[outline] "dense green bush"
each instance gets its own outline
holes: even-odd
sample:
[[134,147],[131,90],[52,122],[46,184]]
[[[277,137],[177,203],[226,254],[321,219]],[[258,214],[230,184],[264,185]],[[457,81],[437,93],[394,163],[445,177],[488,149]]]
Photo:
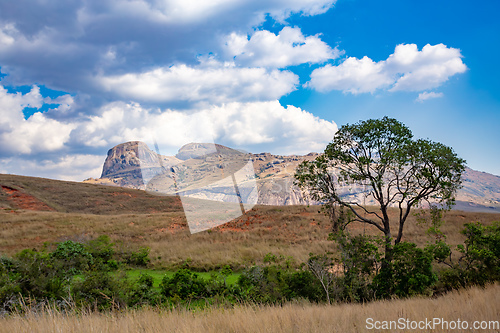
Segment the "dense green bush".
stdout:
[[[484,226],[478,223],[466,224],[463,233],[466,237],[464,245],[456,247],[461,257],[453,263],[450,247],[441,239],[421,249],[412,243],[401,242],[393,247],[392,261],[383,266],[380,248],[384,246],[379,239],[365,236],[352,236],[341,231],[330,237],[338,242],[339,255],[336,259],[331,253],[311,255],[308,261],[299,266],[290,258],[268,254],[264,258],[264,264],[247,268],[241,274],[236,284],[229,284],[226,278],[232,274],[232,267],[224,266],[217,272],[212,273],[210,279],[204,279],[189,269],[189,261],[171,277],[164,276],[158,289],[153,286],[153,276],[144,273],[135,281],[128,280],[123,270],[111,271],[130,266],[146,266],[149,262],[149,248],[142,248],[136,251],[116,251],[116,245],[104,236],[82,243],[68,241],[46,246],[42,250],[24,249],[11,258],[0,256],[0,312],[18,310],[22,298],[28,297],[36,302],[53,302],[59,306],[73,302],[77,305],[102,310],[127,306],[182,304],[190,306],[206,306],[212,304],[233,304],[247,301],[265,304],[278,304],[297,299],[304,299],[313,302],[345,301],[349,302],[368,301],[378,298],[405,297],[431,292],[433,285],[436,292],[476,285],[481,285],[500,280],[500,222],[489,226]],[[442,263],[438,281],[432,265],[433,261]]]
[[109,237],[105,235],[102,235],[97,238],[92,240],[87,241],[84,245],[87,252],[92,256],[95,269],[103,269],[116,270],[119,266],[118,262],[115,257],[116,252],[114,248],[115,243],[112,243]]
[[148,274],[141,274],[139,278],[131,287],[127,302],[129,306],[154,305],[158,305],[161,301],[161,297],[160,293],[153,288],[153,277]]
[[500,222],[496,222],[490,226],[484,226],[479,223],[474,224],[470,223],[465,225],[465,229],[461,232],[466,236],[465,245],[459,246],[459,250],[463,255],[462,260],[464,264],[461,267],[468,272],[468,284],[472,284],[485,285],[486,283],[500,280]]
[[352,236],[342,230],[335,234],[331,234],[330,238],[336,240],[341,257],[340,259],[343,270],[343,274],[336,279],[335,288],[335,298],[347,301],[367,301],[373,299],[374,293],[371,287],[371,282],[374,276],[378,272],[381,262],[381,254],[379,248],[382,240],[370,236],[360,235]]
[[14,267],[12,271],[12,282],[16,283],[20,291],[21,295],[41,299],[59,299],[66,295],[66,288],[70,281],[70,273],[68,269],[69,266],[65,264],[64,260],[54,258],[50,253],[28,249],[25,249],[14,256]]
[[132,266],[144,267],[148,265],[150,261],[149,255],[150,249],[147,247],[143,247],[138,250],[138,251],[127,253],[125,256],[125,263]]
[[15,267],[15,261],[10,258],[2,256],[0,259],[0,305],[2,309],[8,309],[8,304],[11,300],[15,298],[21,293],[21,289],[19,285],[16,280],[18,276]]
[[373,281],[373,286],[376,296],[380,298],[386,298],[395,295],[399,297],[406,297],[425,293],[432,287],[437,280],[437,276],[433,271],[432,265],[433,259],[433,253],[427,250],[418,248],[415,243],[402,242],[395,245],[393,251],[393,261],[385,267],[381,268],[379,272],[375,277]]
[[66,274],[70,276],[81,273],[81,271],[89,268],[94,262],[94,258],[87,250],[83,244],[69,240],[58,244],[56,250],[49,255],[56,260],[55,261]]
[[441,271],[439,278],[439,288],[444,291],[478,285],[483,286],[488,283],[496,281],[500,281],[500,222],[496,222],[489,226],[484,226],[479,223],[466,223],[462,232],[466,237],[464,244],[457,246],[457,250],[461,253],[461,257],[456,261],[452,261],[450,256],[451,250],[443,241],[439,246],[433,246],[440,251],[434,251],[440,254],[435,256],[438,261],[447,265],[448,268]]
[[325,298],[321,291],[321,287],[310,271],[301,269],[293,269],[291,264],[289,258],[279,258],[268,254],[265,261],[272,264],[261,266],[253,266],[243,271],[238,280],[237,284],[240,289],[240,297],[245,300],[261,303],[281,303],[288,300],[302,298],[314,301],[324,300]]
[[[135,292],[143,295],[138,299],[144,299],[146,293],[142,287],[135,287],[116,274],[110,274],[109,271],[114,270],[127,263],[118,261],[120,257],[116,255],[113,244],[106,235],[96,239],[81,243],[70,240],[55,244],[52,252],[50,251],[51,245],[47,244],[40,252],[34,249],[26,249],[19,252],[12,258],[0,257],[0,306],[5,310],[11,307],[12,303],[25,296],[40,302],[48,301],[67,302],[68,297],[82,304],[89,305],[93,304],[100,308],[125,304],[127,300],[126,296],[131,295]],[[149,249],[140,249],[139,251],[130,253],[130,261],[135,265],[143,265],[149,262]]]
[[72,295],[73,299],[79,306],[90,307],[100,310],[123,307],[127,304],[127,294],[130,287],[129,283],[125,277],[113,274],[106,271],[86,271],[81,278],[76,279],[72,284]]
[[178,300],[197,299],[205,297],[209,295],[207,288],[207,282],[197,274],[187,269],[180,269],[170,278],[166,276],[162,279],[160,286],[161,292],[165,297]]

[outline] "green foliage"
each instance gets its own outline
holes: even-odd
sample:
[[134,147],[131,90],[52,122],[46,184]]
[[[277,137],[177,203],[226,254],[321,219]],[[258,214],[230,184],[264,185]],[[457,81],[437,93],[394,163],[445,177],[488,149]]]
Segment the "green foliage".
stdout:
[[[154,287],[154,276],[142,273],[136,280],[129,281],[123,271],[110,272],[110,267],[123,267],[126,256],[115,251],[114,244],[106,237],[101,237],[85,243],[70,241],[60,242],[51,253],[46,246],[42,251],[25,249],[12,258],[0,257],[0,311],[15,311],[22,297],[29,297],[37,302],[53,302],[61,306],[71,300],[78,306],[101,310],[116,309],[126,306],[161,305],[177,303],[195,307],[210,304],[231,304],[248,301],[263,304],[280,304],[291,300],[304,299],[314,302],[336,301],[363,302],[377,298],[406,297],[430,292],[433,285],[435,291],[454,289],[474,285],[481,285],[500,280],[500,221],[490,226],[484,226],[479,223],[465,225],[463,233],[466,237],[464,245],[457,247],[462,256],[455,264],[451,260],[451,250],[441,237],[422,250],[412,243],[399,242],[392,249],[392,260],[383,265],[383,257],[380,250],[385,244],[385,239],[361,235],[353,236],[341,229],[329,237],[337,242],[340,256],[336,259],[329,254],[311,255],[306,263],[297,268],[291,257],[277,256],[270,253],[265,256],[263,265],[249,267],[241,273],[236,284],[228,283],[227,277],[234,275],[231,266],[225,265],[205,279],[187,268],[179,269],[172,277],[164,276],[158,289]],[[148,262],[149,249],[143,248],[136,252],[128,252],[130,258],[135,255],[136,259],[127,261],[136,264]],[[450,269],[440,270],[439,283],[436,287],[437,276],[432,269],[433,260],[447,265]],[[185,267],[191,263],[186,260]]]
[[485,284],[500,280],[500,222],[496,222],[489,226],[485,226],[479,223],[466,223],[462,232],[466,237],[464,244],[456,247],[462,255],[457,262],[453,262],[443,255],[439,261],[445,263],[451,268],[441,272],[440,278],[441,288],[445,290],[457,289],[474,285],[484,286]]
[[[146,278],[140,279],[139,285],[131,286],[124,278],[120,278],[115,274],[110,274],[109,271],[118,269],[120,265],[124,264],[116,254],[114,245],[106,235],[85,243],[81,243],[69,240],[56,244],[56,248],[50,253],[50,245],[44,247],[42,251],[27,249],[19,252],[12,258],[0,257],[0,306],[6,309],[14,302],[21,297],[29,297],[39,301],[62,301],[69,297],[84,306],[94,305],[100,309],[124,305],[129,295],[131,304],[141,304],[146,301],[151,302],[156,299],[153,294],[146,290]],[[127,263],[137,266],[145,266],[149,261],[149,249],[142,248],[137,251],[128,253]]]
[[[335,134],[333,140],[327,147],[324,153],[312,161],[305,161],[299,165],[295,174],[296,184],[306,191],[314,200],[324,203],[329,209],[335,231],[345,223],[338,223],[338,217],[334,214],[336,205],[347,208],[354,216],[352,220],[373,225],[386,236],[385,258],[387,262],[392,261],[392,245],[401,241],[406,220],[412,208],[420,206],[424,203],[437,203],[442,208],[449,208],[454,202],[454,195],[461,183],[461,176],[465,169],[465,161],[457,156],[453,149],[442,144],[428,140],[414,140],[410,129],[395,119],[385,117],[381,119],[372,119],[342,126]],[[376,210],[370,210],[353,201],[345,192],[353,186],[366,189],[365,196],[374,199],[378,206]],[[397,236],[393,238],[387,209],[392,206],[400,208]]]
[[15,267],[16,263],[13,259],[1,256],[0,259],[0,304],[3,304],[5,309],[8,302],[12,299],[16,297],[21,291],[20,287],[15,281],[17,273]]
[[451,257],[452,252],[449,246],[442,240],[437,240],[434,244],[430,244],[425,247],[426,251],[427,251],[432,255],[433,259],[439,263],[443,263],[444,262]]
[[473,284],[483,285],[488,282],[496,281],[500,280],[500,221],[490,226],[484,226],[479,223],[471,224],[473,223],[466,224],[462,233],[466,236],[465,246],[459,249],[463,254],[463,259],[466,268],[469,272]]
[[281,258],[284,262],[280,263],[279,258],[276,258],[277,263],[270,264],[265,266],[253,266],[243,271],[238,280],[237,285],[240,289],[242,299],[255,302],[272,304],[279,303],[294,299],[303,298],[313,301],[318,301],[323,299],[320,285],[309,270],[293,269],[289,259]]
[[379,249],[382,243],[380,239],[363,235],[352,236],[342,231],[335,234],[331,234],[330,238],[336,240],[341,256],[341,260],[343,271],[343,276],[337,280],[337,297],[344,300],[355,301],[364,301],[372,299],[373,295],[370,284],[373,277],[379,270],[381,263],[381,255]]
[[150,249],[147,247],[143,247],[138,250],[138,251],[127,253],[125,256],[125,260],[126,264],[134,266],[145,267],[149,264],[150,260],[149,255]]
[[86,271],[81,279],[76,279],[72,285],[72,295],[75,302],[79,305],[85,307],[93,307],[99,310],[103,310],[122,307],[126,305],[126,295],[129,288],[128,282],[124,276],[117,276],[106,271]]
[[341,254],[341,258],[344,269],[344,273],[347,279],[351,279],[360,278],[364,276],[368,276],[377,271],[381,261],[381,255],[379,252],[379,246],[381,242],[379,239],[370,236],[362,235],[351,236],[343,231],[330,237],[336,240]]
[[325,254],[321,255],[314,255],[310,254],[310,256],[307,262],[307,266],[309,270],[314,276],[322,287],[325,295],[327,303],[330,304],[331,300],[330,298],[331,288],[335,278],[334,274],[330,271],[334,265],[333,261],[329,256]]
[[263,261],[265,263],[276,263],[278,259],[276,255],[273,255],[272,253],[268,253],[264,256]]
[[94,265],[99,267],[104,266],[101,268],[105,269],[116,270],[118,267],[118,262],[114,258],[115,252],[114,246],[115,244],[111,242],[109,236],[105,235],[102,235],[97,238],[92,240],[87,241],[84,245],[87,252],[91,255],[94,260]]
[[414,243],[402,242],[394,246],[393,255],[393,261],[387,267],[382,267],[379,273],[375,277],[373,282],[375,293],[378,298],[386,298],[395,295],[399,297],[407,297],[425,293],[432,287],[437,280],[437,276],[432,269],[432,263],[434,255],[431,251],[420,249]]
[[22,295],[42,299],[54,299],[61,298],[65,293],[65,288],[68,283],[68,272],[66,271],[67,265],[61,260],[56,260],[48,253],[27,249],[18,253],[15,257],[15,267],[13,271],[12,277],[19,289]]
[[69,240],[64,242],[59,243],[55,251],[51,253],[51,256],[62,266],[61,269],[64,269],[69,276],[75,275],[80,273],[81,271],[89,268],[89,266],[93,264],[94,260],[93,256],[89,253],[83,244]]
[[208,296],[207,285],[206,281],[195,273],[185,268],[179,270],[170,278],[166,276],[163,279],[160,285],[161,293],[166,297],[180,300],[197,299]]
[[148,274],[141,274],[139,278],[133,285],[130,292],[127,302],[129,306],[138,306],[147,304],[150,305],[158,305],[161,301],[161,296],[158,291],[153,288],[153,282],[154,280],[152,276]]

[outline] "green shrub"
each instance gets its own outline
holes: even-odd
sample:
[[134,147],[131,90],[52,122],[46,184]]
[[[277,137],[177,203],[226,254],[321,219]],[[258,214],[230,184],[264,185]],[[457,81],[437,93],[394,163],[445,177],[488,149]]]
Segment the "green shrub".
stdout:
[[0,259],[0,306],[1,306],[0,310],[6,311],[10,309],[8,304],[12,299],[16,298],[19,293],[21,293],[21,289],[19,285],[15,279],[19,276],[15,269],[15,262],[10,258],[5,257],[1,256]]
[[462,233],[467,237],[464,246],[460,246],[459,249],[462,254],[463,267],[468,273],[468,279],[467,284],[485,285],[487,283],[500,280],[500,222],[496,222],[490,226],[484,226],[479,223],[472,223],[466,224]]
[[88,252],[83,244],[69,240],[64,242],[59,243],[55,251],[51,253],[51,257],[57,261],[59,266],[64,270],[66,274],[70,276],[81,273],[81,271],[89,268],[89,266],[93,264],[93,256]]
[[462,232],[466,237],[464,244],[457,246],[458,251],[462,254],[458,261],[454,262],[446,254],[451,252],[446,244],[441,245],[443,254],[435,257],[438,261],[447,264],[450,268],[440,272],[439,281],[439,289],[444,291],[462,288],[474,285],[478,285],[482,286],[495,281],[500,281],[500,222],[496,222],[489,226],[484,226],[480,223],[466,223]]
[[75,279],[72,284],[72,292],[73,298],[78,305],[85,307],[92,307],[99,310],[103,310],[122,307],[126,305],[127,294],[129,294],[130,286],[125,276],[118,276],[105,271],[88,271],[84,273],[82,278]]
[[160,295],[153,287],[154,280],[152,276],[148,274],[143,273],[133,285],[130,292],[128,300],[128,306],[138,306],[147,304],[150,305],[156,305],[161,302]]
[[161,293],[166,297],[182,300],[197,299],[205,297],[209,295],[206,281],[195,273],[187,269],[180,269],[170,278],[166,276],[163,278],[160,285]]
[[378,272],[381,262],[381,255],[379,248],[381,239],[369,236],[361,235],[352,236],[342,230],[341,230],[329,237],[337,242],[340,255],[340,259],[343,270],[342,274],[336,279],[334,289],[334,297],[341,300],[350,301],[367,301],[373,299],[374,295],[371,286],[372,279]]
[[317,301],[322,298],[321,288],[310,271],[293,269],[287,260],[284,267],[279,264],[275,264],[264,266],[254,266],[244,270],[238,279],[237,284],[240,294],[238,295],[245,300],[260,303],[270,303],[268,304],[281,303],[288,300],[301,298],[305,298],[313,301]]
[[285,291],[286,298],[290,300],[303,298],[313,302],[318,302],[324,300],[320,285],[315,279],[313,275],[310,271],[304,270],[300,270],[288,273],[285,278],[287,287]]
[[110,238],[106,235],[102,235],[97,238],[86,242],[84,246],[87,252],[93,257],[95,269],[107,269],[114,270],[118,268],[118,262],[114,258],[115,251],[114,247],[115,243],[111,243]]
[[15,266],[13,280],[19,286],[22,295],[42,299],[61,299],[66,293],[66,287],[69,283],[70,275],[67,268],[71,266],[65,264],[63,260],[56,260],[51,254],[44,252],[39,252],[35,250],[26,249],[15,255]]
[[386,266],[388,267],[383,267],[373,280],[373,284],[376,295],[381,298],[386,298],[395,295],[399,297],[406,297],[424,293],[429,290],[437,280],[437,275],[432,271],[433,252],[418,248],[415,243],[402,242],[395,245],[393,249],[393,261]]
[[148,265],[150,261],[149,255],[150,249],[147,247],[143,247],[138,250],[139,251],[133,252],[131,252],[125,255],[125,261],[128,265],[144,267]]

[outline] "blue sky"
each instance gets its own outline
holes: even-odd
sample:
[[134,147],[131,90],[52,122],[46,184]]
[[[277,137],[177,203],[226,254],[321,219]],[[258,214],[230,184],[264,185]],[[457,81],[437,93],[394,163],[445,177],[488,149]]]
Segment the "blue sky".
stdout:
[[162,153],[173,154],[183,144],[195,141],[216,142],[254,152],[268,151],[277,154],[301,154],[322,150],[342,124],[389,115],[410,127],[416,137],[428,138],[451,146],[474,169],[500,175],[500,92],[498,56],[500,49],[499,3],[495,0],[476,3],[457,1],[256,0],[137,0],[129,1],[101,0],[53,2],[39,1],[0,1],[0,172],[73,180],[99,176],[108,149],[124,141],[141,140],[151,145],[156,140]]

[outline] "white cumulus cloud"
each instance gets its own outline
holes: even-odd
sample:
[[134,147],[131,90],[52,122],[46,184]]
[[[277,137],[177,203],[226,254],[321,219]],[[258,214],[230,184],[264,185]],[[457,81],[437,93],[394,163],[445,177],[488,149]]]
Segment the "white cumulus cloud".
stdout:
[[394,53],[389,56],[387,60],[376,62],[367,57],[360,59],[350,57],[340,64],[336,66],[330,64],[313,71],[308,86],[319,91],[339,90],[355,94],[368,92],[372,93],[379,89],[387,89],[391,91],[421,91],[438,87],[454,75],[465,72],[467,68],[463,62],[460,50],[454,48],[450,48],[443,44],[433,45],[426,44],[420,52],[415,44],[401,44],[396,47]]
[[[105,151],[118,144],[128,141],[139,140],[144,141],[150,145],[155,141],[162,147],[162,153],[175,154],[180,147],[189,142],[216,142],[238,149],[257,152],[266,151],[282,154],[301,154],[313,151],[322,151],[337,130],[337,125],[333,122],[324,120],[305,110],[292,106],[283,107],[278,100],[270,101],[234,102],[206,106],[189,112],[170,109],[146,108],[137,103],[114,102],[103,105],[94,115],[85,115],[66,121],[58,121],[41,112],[36,112],[25,120],[22,110],[26,107],[40,108],[45,102],[38,89],[35,85],[28,94],[9,93],[0,85],[0,158],[2,162],[2,172],[16,173],[62,179],[79,180],[96,175],[96,171],[103,162]],[[60,107],[50,112],[64,112],[74,107],[72,96],[62,96],[53,100],[45,99],[46,102],[60,102]]]
[[160,68],[140,73],[130,73],[121,75],[97,77],[99,84],[107,91],[113,93],[126,100],[153,102],[189,101],[191,102],[204,101],[212,103],[220,103],[234,101],[274,100],[289,93],[296,89],[298,82],[298,76],[289,71],[269,70],[262,68],[253,68],[237,67],[230,63],[221,63],[214,60],[204,60],[197,66],[177,65],[166,68]]
[[311,80],[306,85],[319,91],[324,92],[334,90],[339,90],[355,94],[359,93],[372,92],[379,88],[386,87],[395,81],[385,72],[383,63],[376,63],[366,56],[361,59],[350,57],[337,66],[334,66],[329,64],[321,68],[314,70],[311,75]]
[[288,66],[306,63],[321,63],[331,59],[338,58],[341,53],[337,48],[333,49],[319,38],[319,36],[311,36],[305,37],[299,28],[284,27],[278,35],[266,30],[257,31],[249,38],[245,35],[234,33],[227,37],[226,46],[226,52],[229,57],[234,58],[235,62],[240,65],[256,67],[268,67],[283,68]]
[[242,148],[250,151],[271,150],[278,153],[304,153],[323,150],[326,145],[332,138],[337,129],[336,124],[319,118],[304,110],[292,106],[284,107],[278,101],[235,103],[234,102],[218,106],[213,106],[191,113],[168,110],[161,111],[143,108],[139,104],[116,102],[103,107],[101,114],[93,117],[81,125],[75,133],[83,145],[99,146],[108,148],[120,143],[133,140],[139,140],[151,143],[155,140],[166,151],[172,154],[184,144],[192,142],[213,142],[225,144],[234,148]]
[[24,107],[40,108],[43,104],[43,99],[37,86],[33,86],[30,92],[26,94],[17,93],[13,94],[8,92],[4,87],[0,86],[0,153],[19,154],[29,154],[34,151],[39,152],[46,152],[58,150],[69,140],[69,135],[76,125],[61,122],[53,119],[48,118],[40,112],[36,112],[27,119],[24,118],[23,111]]
[[426,100],[435,98],[439,98],[444,96],[443,93],[429,92],[423,92],[419,94],[416,100],[418,102],[422,102]]

